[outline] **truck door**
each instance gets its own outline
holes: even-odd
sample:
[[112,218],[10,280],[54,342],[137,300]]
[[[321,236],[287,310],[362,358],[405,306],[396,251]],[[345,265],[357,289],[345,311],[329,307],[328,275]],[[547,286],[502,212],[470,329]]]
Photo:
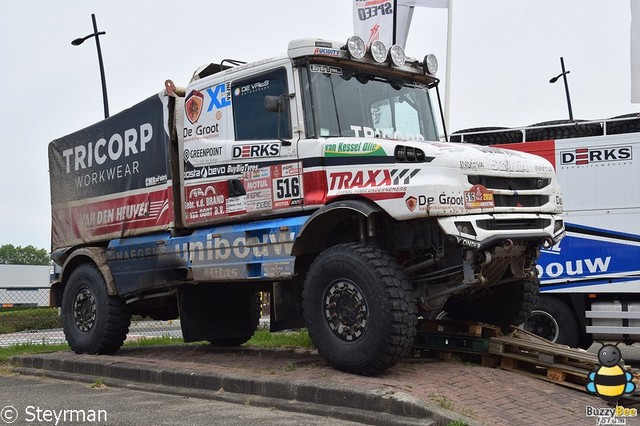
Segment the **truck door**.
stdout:
[[303,194],[301,174],[302,168],[297,156],[297,144],[292,139],[292,114],[296,113],[289,103],[291,86],[290,73],[284,65],[277,68],[254,74],[249,77],[241,77],[231,83],[231,102],[233,110],[233,118],[234,140],[229,151],[231,155],[229,167],[232,171],[229,175],[229,191],[227,205],[227,215],[265,216],[284,213],[301,209]]

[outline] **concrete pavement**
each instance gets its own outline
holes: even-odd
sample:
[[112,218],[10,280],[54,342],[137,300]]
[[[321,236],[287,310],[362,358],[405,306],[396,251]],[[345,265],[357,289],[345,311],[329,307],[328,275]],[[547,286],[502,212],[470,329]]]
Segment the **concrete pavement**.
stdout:
[[[427,359],[408,359],[377,377],[366,377],[343,373],[332,369],[313,350],[240,348],[219,349],[204,345],[177,345],[179,346],[124,348],[113,356],[76,355],[70,352],[23,356],[13,359],[17,372],[90,382],[98,378],[111,386],[123,386],[168,393],[192,395],[259,406],[272,406],[279,409],[326,415],[336,418],[370,424],[431,424],[446,425],[455,420],[471,425],[532,425],[547,424],[597,425],[597,419],[586,415],[586,407],[607,407],[598,397],[517,373],[463,362],[443,362]],[[640,424],[640,418],[626,418],[626,424]]]

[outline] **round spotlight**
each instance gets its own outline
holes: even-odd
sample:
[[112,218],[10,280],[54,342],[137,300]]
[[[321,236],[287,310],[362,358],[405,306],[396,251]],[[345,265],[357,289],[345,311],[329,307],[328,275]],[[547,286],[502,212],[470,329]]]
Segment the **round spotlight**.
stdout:
[[397,45],[393,45],[389,50],[389,54],[391,58],[391,60],[394,65],[399,67],[405,64],[406,58],[404,51],[401,46]]
[[363,39],[357,36],[353,36],[348,39],[346,44],[348,53],[352,58],[357,59],[362,59],[365,55],[366,51],[366,47]]
[[438,69],[438,62],[436,56],[432,54],[429,54],[425,56],[423,63],[423,68],[425,73],[431,75],[435,75]]
[[371,55],[376,62],[381,63],[385,62],[387,58],[387,51],[386,47],[382,41],[376,39],[370,46]]

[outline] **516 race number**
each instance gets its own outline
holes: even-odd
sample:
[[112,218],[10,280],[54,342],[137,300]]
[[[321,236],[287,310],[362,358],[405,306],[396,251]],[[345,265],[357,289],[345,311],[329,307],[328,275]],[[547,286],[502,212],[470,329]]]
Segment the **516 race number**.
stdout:
[[300,198],[302,195],[301,193],[300,180],[299,176],[292,176],[275,179],[274,182],[276,191],[275,192],[275,199],[279,200],[294,199]]

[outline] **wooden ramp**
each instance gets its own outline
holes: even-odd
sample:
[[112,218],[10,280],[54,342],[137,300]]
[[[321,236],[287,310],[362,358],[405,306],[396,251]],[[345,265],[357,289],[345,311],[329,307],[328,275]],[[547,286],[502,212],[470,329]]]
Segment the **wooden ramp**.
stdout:
[[[454,354],[469,361],[479,361],[485,366],[496,367],[533,377],[560,385],[585,392],[589,373],[599,367],[597,355],[580,349],[574,349],[564,345],[554,343],[513,326],[509,335],[503,335],[499,327],[482,323],[446,320],[421,320],[419,324],[414,346],[414,350],[423,350],[436,351],[440,359],[447,360],[452,358]],[[640,373],[626,368],[634,374],[637,388],[640,388]],[[640,391],[635,391],[634,396],[638,395]]]

